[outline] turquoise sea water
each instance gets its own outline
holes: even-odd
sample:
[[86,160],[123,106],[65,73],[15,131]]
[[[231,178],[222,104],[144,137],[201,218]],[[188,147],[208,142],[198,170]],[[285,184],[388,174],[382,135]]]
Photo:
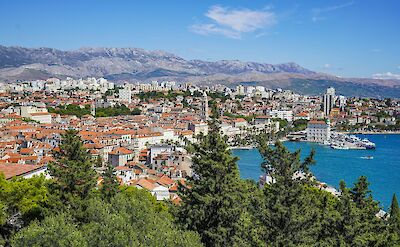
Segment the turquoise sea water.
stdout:
[[[400,196],[400,135],[358,135],[362,138],[367,138],[377,144],[376,150],[334,150],[329,147],[305,142],[286,142],[285,145],[292,151],[297,149],[301,149],[301,157],[303,158],[310,152],[311,148],[315,148],[316,152],[315,160],[316,164],[310,168],[318,180],[319,180],[337,188],[340,180],[344,180],[350,188],[359,176],[364,175],[368,177],[374,199],[379,201],[386,210],[390,205],[393,192]],[[262,161],[261,157],[257,150],[233,150],[233,154],[240,158],[238,163],[242,178],[250,178],[258,181],[261,171],[260,165]],[[362,159],[366,156],[373,156],[373,159]]]

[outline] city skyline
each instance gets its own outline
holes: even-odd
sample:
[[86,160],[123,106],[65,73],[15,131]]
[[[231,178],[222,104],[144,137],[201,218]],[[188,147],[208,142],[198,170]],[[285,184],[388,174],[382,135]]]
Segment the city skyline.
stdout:
[[396,25],[400,19],[395,12],[400,6],[396,1],[377,2],[373,1],[322,1],[318,2],[306,1],[299,3],[288,1],[236,1],[167,2],[155,1],[147,3],[92,1],[79,2],[73,1],[44,2],[39,5],[33,2],[24,1],[2,2],[3,20],[0,24],[1,45],[11,46],[46,47],[67,50],[77,49],[81,47],[134,47],[171,52],[186,59],[221,60],[239,60],[278,64],[288,62],[295,62],[311,70],[347,77],[364,77],[400,79],[400,50],[397,45],[400,40]]

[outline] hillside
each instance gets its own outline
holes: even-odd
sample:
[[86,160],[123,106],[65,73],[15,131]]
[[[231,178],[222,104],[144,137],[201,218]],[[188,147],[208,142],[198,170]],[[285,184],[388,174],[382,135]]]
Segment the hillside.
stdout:
[[322,92],[328,86],[334,86],[338,88],[338,92],[348,96],[383,97],[400,97],[400,80],[383,80],[356,78],[341,78],[308,70],[295,63],[274,64],[250,62],[244,62],[236,60],[207,61],[197,60],[186,60],[173,54],[162,51],[148,51],[136,48],[86,48],[70,51],[65,51],[49,48],[29,48],[0,46],[0,81],[10,82],[22,80],[46,79],[52,77],[64,78],[69,77],[78,78],[91,76],[98,77],[104,77],[115,82],[132,81],[167,80],[175,80],[179,82],[188,82],[200,84],[212,84],[219,83],[233,86],[239,84],[262,85],[271,88],[278,88],[290,89],[302,93],[317,94]]

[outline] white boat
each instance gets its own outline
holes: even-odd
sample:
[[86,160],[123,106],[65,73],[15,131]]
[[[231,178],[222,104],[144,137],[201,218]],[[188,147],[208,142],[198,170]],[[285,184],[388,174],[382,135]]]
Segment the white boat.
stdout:
[[331,148],[335,149],[344,150],[348,150],[349,148],[349,147],[342,144],[333,144],[332,143]]
[[374,158],[373,156],[364,156],[360,158],[362,159],[366,159],[370,160]]

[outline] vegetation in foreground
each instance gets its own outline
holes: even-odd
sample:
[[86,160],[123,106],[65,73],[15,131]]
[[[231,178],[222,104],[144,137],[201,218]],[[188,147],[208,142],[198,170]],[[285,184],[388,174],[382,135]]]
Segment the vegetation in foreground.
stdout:
[[[209,135],[199,137],[199,142],[193,145],[193,168],[196,175],[180,191],[182,202],[178,207],[167,202],[158,202],[147,192],[131,187],[119,186],[111,167],[104,173],[102,182],[98,185],[92,162],[75,131],[67,131],[63,138],[60,152],[55,154],[56,160],[48,169],[54,179],[46,180],[42,177],[27,179],[18,178],[9,181],[0,176],[0,230],[2,245],[11,246],[400,246],[400,212],[396,196],[394,195],[389,217],[380,218],[376,216],[380,208],[372,198],[366,177],[361,176],[351,189],[342,181],[340,185],[341,196],[337,197],[314,186],[309,169],[314,162],[312,152],[304,161],[300,160],[299,151],[292,153],[279,142],[271,149],[264,138],[258,138],[259,149],[264,159],[262,168],[271,175],[274,182],[261,188],[253,181],[240,179],[236,159],[227,148],[226,140],[220,134],[214,121]],[[293,174],[306,174],[293,179]]]

